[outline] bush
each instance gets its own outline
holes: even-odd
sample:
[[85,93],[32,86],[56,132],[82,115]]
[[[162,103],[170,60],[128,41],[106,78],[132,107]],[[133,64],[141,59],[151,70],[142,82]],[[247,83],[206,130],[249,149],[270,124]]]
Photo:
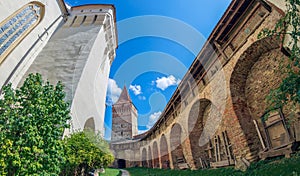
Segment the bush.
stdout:
[[106,167],[114,161],[114,158],[109,149],[108,143],[102,138],[100,134],[96,134],[90,131],[83,131],[74,133],[70,136],[64,139],[64,143],[66,156],[67,161],[64,167],[64,170],[61,175],[77,175],[86,174],[93,169],[101,168],[102,167]]
[[24,82],[23,86],[16,90],[12,89],[11,85],[5,86],[3,90],[3,97],[0,101],[0,175],[56,175],[60,173],[61,167],[61,163],[64,163],[64,153],[62,141],[63,132],[66,127],[68,127],[67,122],[70,118],[69,112],[69,105],[64,101],[65,95],[63,89],[63,85],[59,82],[55,87],[48,82],[44,83],[40,74],[30,74],[28,78]]

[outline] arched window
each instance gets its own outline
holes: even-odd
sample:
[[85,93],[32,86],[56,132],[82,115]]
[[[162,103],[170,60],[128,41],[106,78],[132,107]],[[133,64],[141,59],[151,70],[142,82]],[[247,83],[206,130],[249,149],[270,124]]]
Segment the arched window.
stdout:
[[11,51],[24,39],[29,32],[33,30],[36,25],[40,22],[44,15],[44,11],[45,11],[44,5],[39,2],[30,2],[18,10],[6,19],[0,23],[0,64],[4,60]]

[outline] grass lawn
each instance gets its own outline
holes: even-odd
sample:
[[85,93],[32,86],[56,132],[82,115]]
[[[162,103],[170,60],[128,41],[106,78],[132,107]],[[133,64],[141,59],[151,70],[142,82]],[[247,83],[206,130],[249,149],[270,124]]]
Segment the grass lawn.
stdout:
[[98,175],[100,176],[121,176],[121,171],[117,170],[119,169],[110,168],[106,168],[105,171],[105,173],[101,174]]
[[300,176],[300,153],[293,155],[293,157],[289,159],[283,158],[271,159],[273,160],[260,161],[251,165],[246,172],[236,171],[233,167],[216,169],[202,170],[190,171],[192,170],[167,170],[159,169],[137,168],[128,168],[127,170],[130,172],[131,176],[216,176],[225,176],[229,175],[233,176],[237,175],[238,176],[242,175],[251,176]]

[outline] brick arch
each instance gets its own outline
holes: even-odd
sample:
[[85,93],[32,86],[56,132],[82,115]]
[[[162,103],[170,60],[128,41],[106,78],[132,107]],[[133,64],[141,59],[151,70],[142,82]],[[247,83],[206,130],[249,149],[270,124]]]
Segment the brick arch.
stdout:
[[[252,120],[258,118],[253,118],[253,115],[247,99],[246,94],[249,88],[248,84],[249,80],[250,73],[253,71],[253,67],[267,55],[275,51],[281,53],[280,48],[280,42],[274,38],[270,37],[266,37],[253,43],[250,47],[249,46],[240,57],[235,66],[230,79],[230,90],[232,101],[233,109],[238,119],[239,123],[246,138],[248,146],[252,155],[249,159],[255,159],[257,156],[257,150],[259,149],[260,145],[259,139],[254,125]],[[264,89],[270,90],[268,86],[264,88],[261,86],[265,83],[261,83],[257,84],[257,88],[255,93],[263,98],[259,101],[264,101],[264,96],[261,91]],[[263,65],[268,65],[271,66],[264,71],[272,70],[273,66],[268,62],[276,59],[274,58],[270,57],[264,61]],[[256,75],[255,81],[262,81],[256,76],[263,76],[261,75]],[[266,111],[263,107],[259,107],[262,111]],[[239,146],[235,147],[239,149]],[[232,134],[235,136],[236,134]]]
[[148,146],[148,167],[151,168],[153,167],[152,158],[152,153],[151,146]]
[[203,132],[207,117],[209,112],[212,105],[210,100],[206,99],[202,99],[198,100],[193,104],[189,113],[188,120],[188,124],[189,138],[191,150],[192,155],[194,163],[197,169],[201,167],[200,158],[205,160],[208,158],[207,153],[206,154],[205,150],[207,147],[207,145],[201,146],[199,144],[200,137]]
[[160,168],[159,154],[158,145],[156,141],[153,143],[153,167],[156,168]]
[[163,134],[160,139],[160,157],[162,168],[166,169],[169,168],[170,168],[170,159],[169,154],[168,145],[165,135]]
[[147,167],[148,166],[147,157],[147,152],[146,148],[143,148],[142,151],[142,158],[141,159],[142,163],[142,167]]
[[95,131],[95,122],[93,117],[92,117],[88,119],[87,119],[84,125],[84,130],[90,130]]
[[183,143],[182,136],[182,130],[183,132],[181,125],[177,123],[176,123],[172,126],[170,134],[170,141],[171,155],[173,163],[174,169],[178,169],[177,162],[180,158],[180,160],[183,159],[185,160],[182,143]]

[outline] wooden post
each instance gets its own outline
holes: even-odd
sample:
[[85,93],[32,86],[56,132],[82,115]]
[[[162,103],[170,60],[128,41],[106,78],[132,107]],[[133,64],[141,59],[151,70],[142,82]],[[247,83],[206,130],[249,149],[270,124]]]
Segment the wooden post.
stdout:
[[206,150],[208,151],[208,155],[210,160],[211,160],[213,156],[212,157],[213,148],[212,143],[210,138],[209,140],[209,144]]
[[260,131],[256,120],[253,120],[253,122],[257,131],[260,141],[262,145],[264,151],[266,148],[265,143],[264,142]]
[[215,149],[216,153],[215,152],[216,157],[216,161],[220,161],[221,160],[220,149],[220,139],[218,135],[216,135],[215,138],[215,147],[216,145]]
[[226,148],[225,146],[225,148],[227,156],[230,162],[232,160],[231,151],[230,150],[230,146],[227,134],[227,132],[226,131],[222,132],[222,133]]
[[215,157],[216,163],[218,160],[218,156],[217,143],[217,136],[215,136],[214,141],[214,145]]
[[204,169],[204,167],[201,157],[199,159],[202,169]]

